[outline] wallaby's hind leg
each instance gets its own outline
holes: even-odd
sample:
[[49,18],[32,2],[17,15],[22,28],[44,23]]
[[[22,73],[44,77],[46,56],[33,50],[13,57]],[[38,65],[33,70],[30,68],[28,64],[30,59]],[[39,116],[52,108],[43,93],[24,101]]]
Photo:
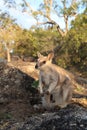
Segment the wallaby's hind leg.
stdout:
[[70,102],[72,99],[72,86],[71,81],[67,80],[65,80],[67,81],[63,83],[62,86],[59,87],[58,90],[53,93],[53,99],[55,102],[55,106],[58,106],[62,108],[66,107]]
[[72,96],[73,86],[70,80],[67,80],[65,84],[63,86],[63,98],[64,102],[70,103],[71,99],[72,101]]
[[63,97],[58,95],[57,92],[54,96],[55,103],[55,107],[57,107],[57,106],[61,108],[63,108],[67,106],[68,104],[68,102],[64,100],[63,101]]

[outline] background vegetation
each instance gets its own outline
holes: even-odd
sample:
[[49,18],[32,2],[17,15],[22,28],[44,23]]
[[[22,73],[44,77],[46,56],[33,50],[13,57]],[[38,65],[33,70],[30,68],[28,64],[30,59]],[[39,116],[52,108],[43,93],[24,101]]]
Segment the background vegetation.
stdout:
[[[33,16],[37,21],[38,15],[43,15],[43,13],[46,13],[45,18],[45,20],[44,27],[40,25],[32,26],[29,30],[23,29],[16,24],[14,20],[10,17],[8,13],[0,13],[0,57],[3,58],[8,58],[8,61],[11,61],[11,55],[25,56],[29,56],[36,57],[37,55],[37,51],[39,51],[43,54],[47,54],[51,51],[54,51],[55,55],[55,59],[54,60],[56,63],[57,64],[65,68],[71,69],[69,68],[75,68],[82,72],[87,76],[87,4],[85,0],[81,1],[81,3],[73,3],[73,9],[71,5],[67,7],[65,3],[67,2],[64,0],[62,4],[63,4],[62,9],[57,13],[62,14],[62,15],[65,19],[64,18],[65,24],[65,30],[62,30],[57,23],[54,22],[56,21],[51,20],[50,16],[51,10],[48,5],[50,4],[44,3],[44,5],[40,6],[42,12],[36,11],[38,12],[33,12],[35,11],[31,10]],[[78,5],[84,7],[84,11],[76,16],[76,9],[78,9]],[[68,24],[68,18],[72,16],[72,14],[75,18],[75,19],[71,21],[70,26]],[[57,0],[54,4],[58,7],[57,2],[56,4]],[[25,6],[28,7],[28,3],[25,3]],[[56,8],[56,11],[60,8],[53,7]],[[23,6],[22,6],[23,8],[25,7]],[[47,10],[48,7],[49,10]],[[12,4],[14,3],[9,3]]]

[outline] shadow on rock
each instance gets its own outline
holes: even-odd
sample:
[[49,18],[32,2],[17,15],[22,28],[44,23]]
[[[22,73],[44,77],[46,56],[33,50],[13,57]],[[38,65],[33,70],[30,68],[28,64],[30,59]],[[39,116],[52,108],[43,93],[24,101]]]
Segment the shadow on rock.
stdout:
[[38,92],[34,87],[33,89],[32,84],[34,80],[34,79],[25,73],[14,67],[11,67],[6,64],[2,63],[0,63],[0,120],[7,118],[17,119],[22,120],[26,118],[31,115],[34,111],[33,110],[33,106],[30,104],[33,104],[33,102],[37,102],[38,98],[39,98],[38,93]]

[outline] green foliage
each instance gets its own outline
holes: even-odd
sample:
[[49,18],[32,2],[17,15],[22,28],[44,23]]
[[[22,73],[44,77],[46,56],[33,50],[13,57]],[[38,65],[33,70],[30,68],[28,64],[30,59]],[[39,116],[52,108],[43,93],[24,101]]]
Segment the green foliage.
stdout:
[[57,35],[58,35],[55,31],[54,29],[54,31],[50,29],[45,30],[41,29],[37,29],[34,33],[33,35],[37,38],[38,51],[42,52],[43,54],[43,52],[47,53],[49,50],[53,50],[55,46],[54,44],[54,40]]
[[20,55],[30,55],[35,56],[35,52],[37,51],[36,39],[32,34],[30,31],[24,30],[20,30],[22,31],[18,31],[18,36],[16,40],[16,45],[14,49],[14,53],[16,53]]
[[57,64],[62,67],[65,68],[67,68],[66,62],[64,58],[58,58],[57,60]]
[[74,63],[78,64],[78,63],[84,66],[85,62],[87,59],[87,29],[86,31],[87,25],[87,15],[83,13],[84,14],[79,15],[76,20],[77,21],[73,22],[73,24],[69,34],[69,37],[71,37],[71,40],[69,41],[71,41],[69,45],[72,44],[73,49],[73,51],[71,47],[70,51],[72,51],[71,55],[72,53],[72,58],[71,58],[73,62]]
[[[87,26],[87,14],[86,16],[87,12],[85,10],[84,13],[79,15],[78,16],[75,21],[72,21],[72,25],[70,30],[66,36],[66,37],[62,39],[62,41],[64,44],[63,43],[61,50],[60,48],[58,55],[57,53],[56,63],[61,66],[65,68],[72,66],[76,66],[79,70],[86,71],[87,71],[87,28],[86,30]],[[59,54],[60,52],[60,56]]]
[[19,54],[17,55],[32,56],[36,57],[37,55],[37,51],[39,51],[43,53],[43,52],[47,53],[49,50],[53,50],[54,48],[54,38],[55,38],[57,34],[55,31],[49,30],[37,29],[33,31],[29,30],[29,31],[26,30],[18,31],[18,33],[16,41],[16,45],[14,49],[14,53]]
[[12,115],[9,113],[0,113],[0,120],[5,119],[12,119]]
[[35,80],[32,84],[32,87],[36,89],[37,89],[39,84],[39,80],[36,81]]

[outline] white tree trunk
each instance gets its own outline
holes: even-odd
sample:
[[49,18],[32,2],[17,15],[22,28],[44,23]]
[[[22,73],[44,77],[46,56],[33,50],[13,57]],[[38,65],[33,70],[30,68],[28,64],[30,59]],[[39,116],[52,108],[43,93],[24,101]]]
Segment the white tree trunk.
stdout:
[[7,48],[7,61],[10,62],[11,62],[11,59],[10,50],[11,49]]

